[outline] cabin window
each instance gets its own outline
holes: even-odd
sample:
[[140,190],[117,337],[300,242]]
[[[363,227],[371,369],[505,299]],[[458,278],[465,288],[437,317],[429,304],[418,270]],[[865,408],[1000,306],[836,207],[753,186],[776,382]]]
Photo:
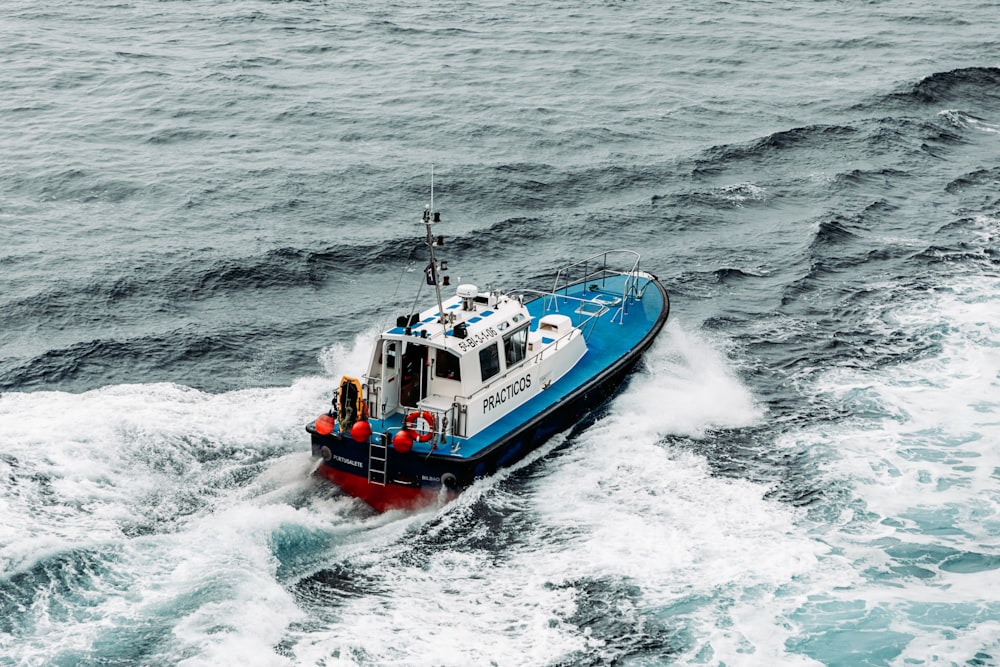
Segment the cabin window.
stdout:
[[509,368],[523,360],[525,356],[528,334],[528,327],[523,327],[503,337],[505,358],[507,367]]
[[388,340],[385,344],[385,366],[389,369],[394,369],[396,366],[396,343]]
[[436,349],[435,374],[437,377],[455,380],[461,380],[460,367],[460,358],[453,353],[443,349]]
[[499,352],[496,344],[492,344],[479,351],[482,381],[486,381],[499,373],[500,369]]

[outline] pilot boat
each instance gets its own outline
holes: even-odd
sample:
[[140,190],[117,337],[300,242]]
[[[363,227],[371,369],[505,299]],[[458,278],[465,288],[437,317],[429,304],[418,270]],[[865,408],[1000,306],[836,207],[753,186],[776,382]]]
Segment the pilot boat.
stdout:
[[446,502],[477,481],[523,458],[557,433],[572,426],[612,395],[663,327],[669,314],[669,296],[657,276],[639,269],[640,255],[632,250],[610,250],[557,269],[551,289],[483,290],[472,284],[460,284],[448,298],[441,288],[448,288],[447,263],[436,256],[444,237],[432,235],[432,226],[440,222],[440,212],[432,211],[433,201],[422,214],[429,262],[420,281],[434,287],[436,303],[421,312],[404,314],[375,338],[367,371],[359,378],[343,376],[334,392],[331,409],[306,426],[317,463],[316,472],[380,512]]

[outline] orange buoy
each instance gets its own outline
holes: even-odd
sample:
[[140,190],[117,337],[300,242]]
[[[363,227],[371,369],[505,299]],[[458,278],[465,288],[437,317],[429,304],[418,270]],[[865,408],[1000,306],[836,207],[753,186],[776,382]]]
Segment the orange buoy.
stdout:
[[409,452],[413,446],[413,438],[411,432],[406,429],[402,429],[395,434],[392,441],[393,447],[396,450],[403,453]]
[[357,442],[360,443],[366,442],[372,434],[372,429],[370,423],[367,421],[356,421],[350,429],[352,439]]
[[323,414],[316,419],[314,427],[316,432],[321,435],[328,435],[333,432],[335,424],[335,420],[330,414]]

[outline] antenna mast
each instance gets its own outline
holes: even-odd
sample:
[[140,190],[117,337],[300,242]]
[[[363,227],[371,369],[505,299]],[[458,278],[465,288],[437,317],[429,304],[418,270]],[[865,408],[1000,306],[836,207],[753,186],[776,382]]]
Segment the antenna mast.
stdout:
[[424,210],[423,219],[426,230],[426,241],[429,253],[430,263],[427,269],[427,280],[433,284],[435,288],[439,315],[439,323],[446,324],[446,318],[443,306],[440,281],[438,275],[438,264],[434,252],[435,246],[443,244],[443,237],[439,236],[436,242],[431,231],[431,225],[440,221],[440,213],[433,210],[434,202],[434,168],[431,164],[431,204]]

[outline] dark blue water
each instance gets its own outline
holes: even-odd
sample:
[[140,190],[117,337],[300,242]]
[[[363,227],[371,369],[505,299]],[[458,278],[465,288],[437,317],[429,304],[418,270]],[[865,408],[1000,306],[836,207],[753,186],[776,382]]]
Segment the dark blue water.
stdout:
[[[1000,18],[993,2],[837,1],[662,3],[649,0],[590,2],[92,2],[41,4],[14,0],[3,5],[0,46],[0,665],[1000,665]],[[635,248],[672,293],[672,321],[620,396],[517,468],[478,485],[447,508],[378,516],[313,476],[304,424],[324,408],[339,374],[361,372],[372,333],[410,306],[422,267],[420,212],[429,200],[432,165],[453,282],[534,287],[562,263],[606,248]]]

